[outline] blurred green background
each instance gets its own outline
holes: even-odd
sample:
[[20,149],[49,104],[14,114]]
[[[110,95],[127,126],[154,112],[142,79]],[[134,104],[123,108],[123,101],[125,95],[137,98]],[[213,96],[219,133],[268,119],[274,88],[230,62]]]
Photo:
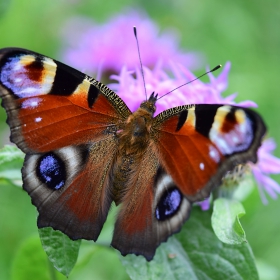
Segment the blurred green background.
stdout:
[[[181,47],[203,53],[206,58],[205,64],[213,66],[231,61],[232,67],[229,76],[229,87],[225,94],[238,92],[237,101],[250,99],[259,104],[258,110],[263,116],[269,129],[268,135],[280,143],[280,131],[279,127],[280,115],[280,96],[278,80],[280,75],[280,1],[272,0],[268,2],[259,0],[251,1],[238,0],[232,1],[227,0],[195,1],[178,0],[174,1],[160,0],[147,1],[111,0],[104,1],[88,0],[58,0],[54,1],[46,0],[16,0],[10,1],[0,0],[0,47],[23,47],[49,56],[58,59],[62,44],[61,35],[61,30],[67,19],[78,15],[90,17],[98,21],[103,22],[112,15],[119,13],[125,7],[142,8],[160,26],[161,30],[171,27],[176,28],[181,34]],[[277,269],[280,280],[280,200],[269,200],[269,204],[264,206],[261,202],[257,189],[243,202],[247,213],[241,220],[247,234],[247,238],[252,247],[258,264],[264,274],[261,279],[277,279]],[[36,211],[27,194],[20,189],[4,185],[0,189],[0,279],[10,279],[12,269],[18,249],[29,236],[37,233],[36,222]],[[109,277],[108,268],[119,272],[118,276],[121,280],[125,275],[114,251],[108,250],[108,254],[103,252],[99,255],[89,260],[88,277],[84,272],[83,279],[104,279]],[[5,122],[6,117],[2,107],[0,113],[1,147],[8,138],[9,130]],[[280,151],[279,146],[274,154],[280,157]],[[273,177],[280,183],[280,176]],[[207,82],[207,77],[202,80]]]

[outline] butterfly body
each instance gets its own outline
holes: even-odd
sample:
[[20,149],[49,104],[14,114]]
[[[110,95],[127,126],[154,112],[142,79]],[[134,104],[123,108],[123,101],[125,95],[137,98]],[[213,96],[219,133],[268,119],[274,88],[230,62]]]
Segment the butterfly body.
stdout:
[[[156,140],[155,135],[150,131],[153,123],[153,116],[155,109],[155,100],[152,95],[149,101],[143,103],[138,110],[133,113],[128,117],[123,125],[121,125],[115,133],[118,144],[118,149],[114,163],[113,172],[113,195],[115,203],[118,205],[129,188],[137,178],[133,175],[133,171],[138,170],[138,166],[148,146],[153,138],[152,146]],[[155,161],[155,166],[158,166],[159,163]],[[145,172],[150,172],[149,170],[145,170]]]
[[61,231],[73,239],[86,239],[96,241],[106,220],[110,207],[113,202],[120,206],[113,235],[112,245],[124,255],[131,253],[142,255],[149,261],[153,258],[156,248],[172,234],[179,231],[184,222],[188,219],[193,202],[202,200],[210,195],[211,190],[219,185],[223,176],[237,165],[257,160],[257,152],[266,129],[261,117],[252,110],[234,106],[217,104],[186,105],[169,109],[154,117],[156,107],[157,97],[154,93],[140,105],[139,109],[132,113],[121,98],[103,84],[88,76],[55,60],[28,50],[14,48],[0,49],[0,95],[8,116],[7,122],[11,130],[11,139],[26,155],[22,170],[23,186],[30,196],[39,213],[37,224],[39,228],[49,226]]

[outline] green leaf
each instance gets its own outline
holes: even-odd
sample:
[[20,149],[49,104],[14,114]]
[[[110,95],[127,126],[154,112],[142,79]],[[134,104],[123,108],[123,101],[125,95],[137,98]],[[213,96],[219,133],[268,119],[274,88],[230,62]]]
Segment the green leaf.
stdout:
[[120,256],[121,261],[125,267],[127,272],[132,279],[201,279],[199,280],[210,279],[220,280],[229,279],[249,279],[251,280],[258,279],[258,276],[251,249],[247,243],[236,245],[225,244],[216,237],[211,226],[211,213],[207,212],[203,212],[196,208],[192,212],[190,220],[187,221],[180,233],[170,238],[167,242],[160,245],[153,260],[148,262],[141,256],[137,257],[133,255],[129,255],[125,257]]
[[11,280],[23,280],[38,279],[42,280],[57,279],[62,279],[56,271],[52,268],[50,266],[46,255],[42,248],[40,240],[38,236],[32,236],[27,239],[19,248],[14,259],[12,264],[11,275]]
[[213,229],[218,238],[223,242],[229,244],[240,244],[244,242],[247,242],[245,232],[242,227],[239,218],[243,216],[245,213],[243,206],[240,202],[233,200],[222,198],[214,200],[214,204],[212,218],[211,217],[212,225]]
[[66,276],[68,276],[71,271],[76,263],[79,251],[81,240],[73,241],[68,236],[57,230],[55,230],[49,227],[39,229],[40,238],[44,249],[49,259],[56,269],[60,272]]
[[20,186],[22,185],[22,181],[21,170],[23,164],[24,154],[19,149],[14,146],[10,146],[8,145],[1,149],[0,150],[0,179],[9,181],[10,183],[14,185]]
[[188,277],[193,273],[190,273],[191,269],[188,262],[185,261],[189,258],[188,257],[180,243],[175,237],[170,237],[167,243],[163,243],[157,250],[156,254],[154,258],[151,262],[147,262],[144,257],[140,256],[130,255],[125,256],[127,257],[121,257],[122,264],[126,267],[126,270],[131,279],[193,279]]

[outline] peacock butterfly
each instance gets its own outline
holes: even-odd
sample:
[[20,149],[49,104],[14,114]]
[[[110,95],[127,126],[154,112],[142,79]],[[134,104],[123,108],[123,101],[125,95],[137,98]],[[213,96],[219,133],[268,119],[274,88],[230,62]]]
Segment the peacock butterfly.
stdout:
[[51,227],[64,233],[74,240],[78,239],[97,240],[107,216],[111,203],[115,202],[120,208],[116,221],[111,245],[125,255],[130,254],[143,255],[148,261],[152,259],[158,246],[172,234],[179,231],[189,216],[192,203],[207,198],[213,188],[219,186],[223,176],[238,164],[257,161],[257,152],[266,130],[264,122],[258,114],[249,109],[227,105],[186,105],[169,109],[154,117],[156,106],[157,94],[152,93],[148,99],[141,103],[139,109],[132,113],[121,98],[103,84],[80,72],[55,60],[28,50],[16,48],[0,49],[0,94],[2,98],[2,104],[8,115],[7,121],[11,130],[11,140],[26,154],[22,170],[23,186],[30,196],[39,213],[38,220],[38,228]]

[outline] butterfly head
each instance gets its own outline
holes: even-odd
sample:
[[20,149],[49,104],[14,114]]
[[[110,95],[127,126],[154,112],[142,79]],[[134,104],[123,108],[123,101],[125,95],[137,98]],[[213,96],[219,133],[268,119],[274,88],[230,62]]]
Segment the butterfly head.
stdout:
[[155,113],[156,109],[156,108],[155,104],[157,100],[158,94],[156,94],[153,92],[147,101],[145,101],[141,103],[140,108],[144,109],[153,115]]

